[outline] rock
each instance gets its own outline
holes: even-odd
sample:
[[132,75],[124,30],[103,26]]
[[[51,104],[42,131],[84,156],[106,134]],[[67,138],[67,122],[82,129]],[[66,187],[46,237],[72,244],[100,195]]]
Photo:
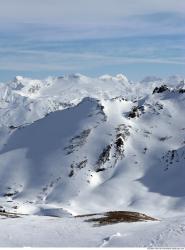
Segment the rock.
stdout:
[[161,93],[166,91],[170,89],[166,86],[168,85],[161,85],[160,87],[156,87],[153,91],[153,94],[157,93]]

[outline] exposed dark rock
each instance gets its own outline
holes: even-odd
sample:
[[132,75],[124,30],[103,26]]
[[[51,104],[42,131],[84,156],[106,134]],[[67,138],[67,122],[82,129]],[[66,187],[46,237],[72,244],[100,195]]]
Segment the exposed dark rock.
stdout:
[[169,137],[167,136],[163,137],[158,138],[160,139],[158,140],[163,141],[170,139],[171,137],[170,135]]
[[76,168],[81,169],[85,167],[87,163],[87,159],[80,162],[80,163],[76,165]]
[[72,143],[64,148],[64,149],[66,152],[66,154],[70,154],[74,152],[76,150],[78,149],[76,148],[83,146],[85,144],[86,140],[89,135],[91,131],[92,130],[88,129],[81,132],[81,133],[70,140],[70,143]]
[[17,128],[17,127],[12,125],[8,127],[10,128],[8,129],[12,129],[12,130]]
[[143,153],[145,154],[147,152],[148,148],[145,147]]
[[185,152],[183,149],[182,151],[176,150],[169,150],[167,153],[162,156],[162,161],[164,165],[166,171],[166,168],[177,166],[184,166],[184,164],[182,164],[182,162],[185,158]]
[[138,108],[140,111],[144,113],[145,109],[144,105],[140,105],[142,106],[138,106]]
[[107,169],[105,168],[100,168],[95,171],[97,172],[101,172]]
[[124,141],[123,141],[122,137],[119,137],[116,141],[115,143],[117,148],[119,148],[123,146],[124,145]]
[[41,87],[38,85],[34,85],[36,86],[31,86],[29,90],[27,90],[31,93],[34,93],[40,89]]
[[121,96],[119,96],[117,97],[111,98],[112,101],[117,100],[121,101],[120,102],[124,101],[128,101],[129,100]]
[[97,162],[97,166],[101,166],[102,165],[107,161],[109,160],[110,155],[111,145],[109,145],[105,148],[104,148],[102,153],[101,153]]
[[70,167],[71,167],[71,170],[68,176],[71,177],[74,175],[75,171],[75,169],[81,169],[85,167],[86,167],[86,165],[88,161],[87,159],[84,160],[78,163],[72,163]]
[[110,168],[113,168],[119,160],[123,158],[124,154],[124,142],[126,139],[126,137],[130,135],[130,133],[128,128],[129,127],[124,124],[120,124],[116,129],[115,127],[116,134],[115,132],[115,137],[111,143],[104,148],[101,154],[100,154],[96,164],[96,170],[94,171],[98,172],[103,171]]
[[126,137],[130,135],[130,133],[128,127],[130,127],[125,125],[125,124],[121,124],[115,129],[117,133],[117,137],[116,135],[117,138],[121,136],[125,141]]
[[163,108],[163,104],[162,104],[158,102],[154,105],[159,109],[157,110],[162,110]]
[[166,86],[168,85],[162,85],[159,87],[155,87],[154,91],[153,89],[153,94],[157,93],[161,93],[166,91],[170,89]]
[[146,112],[144,112],[145,109],[143,105],[141,106],[134,106],[129,114],[128,113],[128,118],[133,118],[138,117],[142,114]]
[[81,169],[85,167],[88,161],[87,159],[86,159],[78,163],[73,164],[75,163],[71,164],[71,168],[75,169],[73,168]]
[[122,154],[124,150],[124,141],[122,137],[120,137],[122,136],[118,137],[115,143],[116,148],[116,152],[119,154],[116,156],[122,155]]
[[74,170],[72,169],[69,174],[68,176],[71,177],[74,175]]
[[132,110],[128,115],[129,118],[132,118],[139,117],[138,107],[133,107]]
[[183,88],[179,89],[179,93],[185,93],[185,89],[181,89]]
[[17,194],[19,192],[17,191],[11,193],[9,192],[10,193],[6,193],[2,196],[7,197],[11,197]]

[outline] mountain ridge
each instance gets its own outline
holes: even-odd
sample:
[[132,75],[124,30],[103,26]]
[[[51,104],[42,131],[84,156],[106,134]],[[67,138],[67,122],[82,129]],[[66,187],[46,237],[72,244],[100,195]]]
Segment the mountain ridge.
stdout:
[[[7,210],[35,214],[44,214],[48,208],[63,209],[73,214],[101,212],[115,210],[128,210],[149,213],[154,216],[162,216],[184,212],[185,194],[182,189],[185,175],[185,151],[184,147],[185,139],[184,117],[185,95],[183,80],[173,83],[155,81],[147,85],[128,81],[122,74],[115,77],[106,76],[94,79],[78,75],[41,81],[18,77],[12,82],[7,85],[0,86],[0,115],[0,137],[1,141],[0,150],[0,175],[1,183],[0,202]],[[160,208],[156,211],[155,206],[157,200]],[[31,88],[31,94],[27,95]]]

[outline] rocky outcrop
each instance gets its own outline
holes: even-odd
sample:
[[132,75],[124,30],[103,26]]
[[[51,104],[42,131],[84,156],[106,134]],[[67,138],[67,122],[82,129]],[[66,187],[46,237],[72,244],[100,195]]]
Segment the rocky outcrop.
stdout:
[[170,89],[166,86],[168,85],[162,85],[159,87],[155,87],[153,91],[153,94],[157,93],[161,93],[166,91]]

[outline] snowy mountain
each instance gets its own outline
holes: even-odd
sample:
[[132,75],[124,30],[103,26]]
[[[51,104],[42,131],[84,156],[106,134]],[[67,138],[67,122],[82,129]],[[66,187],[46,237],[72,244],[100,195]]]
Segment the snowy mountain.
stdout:
[[78,74],[60,77],[37,80],[17,76],[12,82],[0,84],[0,206],[8,212],[14,212],[19,214],[64,216],[125,210],[148,214],[159,219],[178,215],[182,216],[185,211],[185,118],[184,114],[185,102],[185,80],[180,77],[171,77],[164,79],[149,76],[140,82],[134,83],[130,81],[123,75],[112,76],[106,75],[96,78],[91,78]]

